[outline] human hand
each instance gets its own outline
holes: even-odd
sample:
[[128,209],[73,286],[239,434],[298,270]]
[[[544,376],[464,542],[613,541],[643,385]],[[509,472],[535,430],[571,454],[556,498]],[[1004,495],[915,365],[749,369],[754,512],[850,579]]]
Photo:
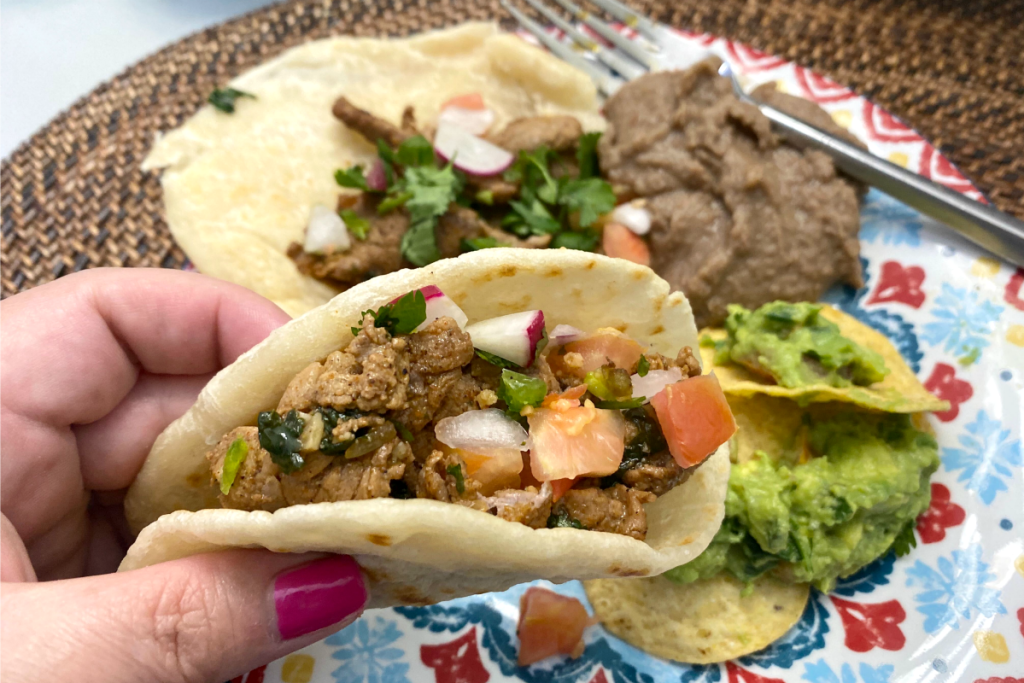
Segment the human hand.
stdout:
[[195,274],[160,270],[95,270],[69,276],[0,303],[0,564],[0,634],[4,679],[21,682],[71,680],[77,683],[134,681],[220,682],[304,646],[356,618],[369,598],[355,562],[349,557],[277,554],[262,550],[235,550],[196,556],[121,574],[113,574],[131,540],[122,514],[122,494],[138,472],[156,436],[192,404],[203,385],[215,373],[289,319],[283,311],[247,289]]

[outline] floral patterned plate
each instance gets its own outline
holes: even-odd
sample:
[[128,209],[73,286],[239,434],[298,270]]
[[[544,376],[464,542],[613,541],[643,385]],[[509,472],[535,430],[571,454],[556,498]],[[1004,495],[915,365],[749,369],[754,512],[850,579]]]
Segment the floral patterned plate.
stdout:
[[[780,681],[819,683],[932,683],[947,682],[1024,683],[1024,474],[1021,445],[1022,401],[1024,394],[1024,273],[985,255],[953,232],[872,189],[862,207],[862,255],[866,283],[864,289],[836,288],[825,299],[889,336],[931,391],[951,403],[951,410],[933,416],[943,464],[932,480],[932,506],[917,522],[918,547],[907,557],[886,556],[840,583],[832,594],[813,593],[800,622],[769,648],[721,665],[689,666],[661,660],[636,649],[596,626],[587,629],[585,653],[579,659],[555,658],[524,668],[516,667],[518,599],[527,586],[432,606],[370,611],[350,627],[299,652],[235,679],[235,683],[372,683],[524,681],[530,683],[717,683],[776,683]],[[669,63],[685,67],[712,51],[728,59],[751,84],[774,81],[781,90],[816,101],[878,154],[979,200],[985,199],[935,148],[899,120],[849,90],[806,69],[727,40],[662,28]],[[553,588],[587,602],[581,584],[572,582]]]

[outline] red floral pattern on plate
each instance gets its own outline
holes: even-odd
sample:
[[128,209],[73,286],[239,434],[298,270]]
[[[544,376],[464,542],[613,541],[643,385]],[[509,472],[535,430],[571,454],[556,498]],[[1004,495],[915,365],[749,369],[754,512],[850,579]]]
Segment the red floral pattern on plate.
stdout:
[[906,614],[899,602],[895,600],[874,604],[857,603],[830,596],[840,615],[846,632],[845,645],[854,652],[867,652],[876,647],[886,650],[894,651],[901,650],[907,640],[899,626],[906,618]]
[[808,98],[818,103],[832,103],[842,101],[856,97],[855,93],[843,86],[806,68],[798,66],[795,69],[795,76]]
[[254,669],[247,674],[236,677],[229,682],[231,683],[263,683],[267,664]]
[[882,266],[878,285],[867,303],[899,302],[916,309],[924,303],[926,296],[921,287],[925,279],[925,272],[920,266],[912,266],[906,267],[895,261],[886,261]]
[[920,160],[919,173],[923,176],[934,180],[961,193],[969,192],[974,189],[971,184],[950,161],[936,151],[931,144],[925,143],[922,149]]
[[923,543],[927,544],[939,542],[945,539],[947,528],[958,526],[964,522],[966,515],[963,508],[950,500],[950,489],[941,483],[931,482],[931,503],[929,508],[918,517],[916,529]]
[[477,629],[475,626],[463,635],[450,642],[437,645],[422,645],[420,651],[421,660],[425,666],[434,669],[437,683],[486,683],[490,677],[482,662],[477,642]]
[[759,675],[743,668],[730,661],[725,663],[728,677],[728,683],[786,683],[783,680]]
[[863,116],[868,135],[872,139],[884,142],[910,142],[920,140],[920,136],[912,129],[891,114],[870,102],[865,100],[863,107]]
[[1021,295],[1022,289],[1022,285],[1024,285],[1024,268],[1017,268],[1015,272],[1008,281],[1004,293],[1004,300],[1012,306],[1020,310],[1024,310],[1024,299]]
[[730,42],[727,47],[728,53],[736,62],[740,72],[756,72],[770,70],[788,64],[785,60],[765,53],[750,47],[737,43]]
[[960,405],[970,399],[974,393],[971,384],[955,377],[956,370],[953,366],[945,363],[937,363],[929,377],[924,384],[925,388],[939,398],[949,402],[951,406],[949,410],[934,413],[935,417],[941,421],[950,422],[958,416]]

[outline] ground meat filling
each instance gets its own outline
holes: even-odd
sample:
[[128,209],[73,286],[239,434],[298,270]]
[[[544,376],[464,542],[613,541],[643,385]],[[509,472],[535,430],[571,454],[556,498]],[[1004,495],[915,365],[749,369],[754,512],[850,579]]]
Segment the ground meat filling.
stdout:
[[[583,479],[556,502],[550,484],[498,490],[486,496],[458,453],[438,442],[432,430],[437,421],[473,410],[503,405],[497,396],[502,370],[477,356],[469,336],[449,317],[438,318],[415,333],[393,336],[366,314],[359,331],[347,346],[304,368],[290,381],[277,406],[278,415],[294,414],[305,420],[300,437],[303,466],[284,472],[261,442],[259,427],[240,427],[227,434],[207,455],[215,485],[220,486],[231,445],[241,439],[248,449],[227,492],[220,495],[221,505],[226,508],[273,511],[289,505],[384,498],[426,498],[464,506],[534,528],[566,525],[644,539],[647,523],[644,506],[686,479],[690,472],[679,467],[650,430],[655,419],[649,407],[627,411],[626,451],[620,471],[611,477]],[[684,377],[699,373],[699,365],[688,347],[673,360],[649,351],[647,357],[652,369],[679,367]],[[525,373],[544,380],[550,392],[559,392],[575,384],[553,372],[544,352]],[[357,457],[347,457],[349,445],[365,443]]]

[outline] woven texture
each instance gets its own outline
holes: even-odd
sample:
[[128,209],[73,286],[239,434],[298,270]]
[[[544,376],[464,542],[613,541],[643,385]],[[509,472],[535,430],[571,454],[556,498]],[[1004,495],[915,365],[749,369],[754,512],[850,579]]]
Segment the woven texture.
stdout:
[[[178,126],[201,105],[208,92],[237,74],[298,43],[337,34],[402,35],[465,21],[506,16],[496,0],[303,1],[279,4],[197,33],[136,64],[79,101],[20,147],[0,167],[1,276],[3,297],[82,268],[97,266],[182,266],[185,258],[164,222],[158,177],[139,168],[157,132]],[[653,18],[684,29],[727,37],[809,67],[851,88],[909,122],[946,155],[999,207],[1024,219],[1024,0],[917,0],[909,3],[895,0],[634,0],[633,4]]]

